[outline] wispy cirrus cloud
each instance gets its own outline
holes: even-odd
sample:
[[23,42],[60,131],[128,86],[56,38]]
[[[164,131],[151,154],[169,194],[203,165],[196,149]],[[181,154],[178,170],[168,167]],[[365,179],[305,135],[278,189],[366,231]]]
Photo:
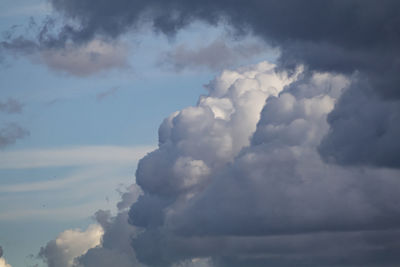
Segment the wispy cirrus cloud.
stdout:
[[77,146],[75,147],[40,149],[34,149],[7,151],[0,153],[0,169],[16,169],[37,168],[50,167],[73,166],[82,166],[107,164],[122,165],[131,164],[135,162],[155,148],[152,146],[127,147],[117,146]]

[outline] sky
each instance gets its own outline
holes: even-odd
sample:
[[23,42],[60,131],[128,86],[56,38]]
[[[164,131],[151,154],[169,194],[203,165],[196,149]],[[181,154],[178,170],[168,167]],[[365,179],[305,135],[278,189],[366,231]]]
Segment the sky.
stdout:
[[111,1],[83,0],[2,0],[0,7],[0,267],[49,267],[164,266],[179,267],[277,266],[398,266],[400,262],[400,141],[400,82],[398,74],[400,70],[400,4],[395,0],[303,1],[216,0],[210,1],[157,0]]

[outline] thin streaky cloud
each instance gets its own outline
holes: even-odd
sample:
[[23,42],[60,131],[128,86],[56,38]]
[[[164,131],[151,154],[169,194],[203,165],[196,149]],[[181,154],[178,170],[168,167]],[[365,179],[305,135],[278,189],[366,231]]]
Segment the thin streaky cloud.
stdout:
[[132,164],[139,160],[142,157],[155,148],[154,146],[141,146],[133,147],[111,146],[82,146],[80,147],[54,148],[46,149],[32,149],[8,151],[0,153],[0,169],[16,169],[37,168],[50,167],[73,166],[79,166],[105,164]]
[[[77,183],[81,182],[95,178],[103,177],[105,173],[109,173],[107,169],[116,169],[111,167],[109,168],[100,167],[96,166],[95,168],[90,168],[82,170],[77,171],[63,178],[50,180],[31,182],[11,184],[7,185],[3,185],[0,189],[0,193],[19,193],[30,192],[45,191],[54,190],[62,188],[65,188],[70,185],[74,186]],[[116,179],[115,174],[112,173],[113,179]]]
[[89,218],[91,213],[92,215],[99,207],[104,206],[104,201],[92,201],[94,202],[83,203],[83,204],[64,207],[51,208],[31,209],[32,208],[27,209],[9,210],[0,214],[0,221],[12,221],[24,219],[29,218],[30,220],[51,221],[61,221],[82,219]]

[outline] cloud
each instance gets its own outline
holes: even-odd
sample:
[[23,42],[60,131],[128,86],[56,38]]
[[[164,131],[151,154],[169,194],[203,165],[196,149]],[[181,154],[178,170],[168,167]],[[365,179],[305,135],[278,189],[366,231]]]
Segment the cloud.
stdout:
[[0,101],[0,112],[3,112],[9,114],[20,113],[22,112],[23,104],[17,100],[12,98],[10,98],[6,101]]
[[185,69],[203,69],[205,68],[213,70],[221,70],[225,68],[234,66],[242,62],[258,56],[267,50],[267,46],[261,43],[252,42],[233,45],[226,44],[226,41],[220,38],[213,41],[206,45],[194,48],[188,47],[187,45],[183,44],[177,46],[172,50],[164,53],[159,59],[159,63],[168,67],[176,71],[181,71]]
[[[22,139],[30,134],[28,130],[15,123],[4,123],[0,129],[0,149],[6,147],[15,143],[18,139]],[[24,105],[14,98],[10,98],[5,101],[0,101],[0,113],[13,114],[21,113]]]
[[38,60],[53,70],[60,71],[71,75],[84,77],[107,70],[114,69],[128,68],[128,50],[127,46],[116,42],[107,42],[99,40],[93,40],[86,44],[80,45],[68,44],[62,49],[58,48],[46,49],[40,51]]
[[[49,180],[34,182],[17,183],[13,184],[4,185],[0,188],[0,192],[5,193],[21,193],[43,191],[56,190],[61,188],[65,188],[70,185],[87,180],[93,179],[94,177],[98,178],[102,174],[107,172],[107,169],[103,167],[103,168],[98,167],[96,168],[90,168],[82,170],[77,171],[69,175],[64,178],[58,178],[53,180]],[[115,164],[114,165],[114,169],[116,169]]]
[[[139,188],[134,184],[126,188],[125,192],[121,192],[121,201],[117,204],[118,208],[118,213],[113,216],[110,211],[98,210],[94,216],[97,224],[89,227],[84,233],[76,230],[68,230],[59,235],[57,239],[49,242],[41,251],[39,255],[49,266],[82,267],[106,267],[114,265],[119,267],[140,266],[144,266],[137,261],[131,243],[133,236],[137,234],[137,229],[128,223],[128,209],[133,202],[135,202],[140,192]],[[82,247],[82,240],[89,238],[93,241],[89,244]],[[70,251],[70,248],[77,246],[74,251]],[[62,243],[59,239],[64,240]]]
[[39,149],[19,150],[7,151],[0,153],[0,169],[13,169],[36,168],[48,167],[71,166],[99,165],[104,164],[132,164],[154,148],[151,146],[128,147],[108,146],[81,146],[79,147],[51,148],[49,149]]
[[21,139],[29,135],[29,131],[23,128],[17,124],[15,123],[7,123],[6,125],[1,128],[0,129],[0,148],[4,148],[5,147],[13,144],[19,139]]
[[349,168],[323,161],[318,152],[332,130],[330,119],[337,105],[353,92],[353,84],[359,82],[358,76],[323,72],[311,72],[299,66],[291,75],[272,64],[264,62],[255,65],[224,71],[206,86],[208,94],[200,97],[197,105],[173,113],[162,122],[159,129],[159,148],[140,159],[136,173],[136,182],[140,189],[133,185],[121,197],[118,213],[114,216],[109,212],[100,210],[94,216],[104,232],[101,244],[74,258],[78,267],[119,265],[124,266],[298,266],[396,266],[400,261],[397,251],[400,247],[399,238],[400,210],[397,203],[400,188],[399,173],[397,169],[356,166]]
[[9,264],[8,264],[4,258],[0,258],[0,267],[13,267]]
[[3,250],[1,246],[0,247],[0,267],[12,267],[11,265],[7,263],[3,256]]
[[39,222],[47,221],[48,222],[62,222],[74,220],[86,220],[100,207],[104,207],[104,200],[99,201],[86,201],[85,203],[76,205],[70,205],[61,207],[53,208],[43,207],[37,208],[33,207],[29,208],[24,208],[8,209],[8,211],[5,211],[0,214],[0,219],[3,221],[12,222],[24,220],[28,220]]
[[128,223],[128,208],[134,203],[141,192],[137,185],[134,184],[128,187],[126,192],[121,193],[121,201],[117,204],[118,212],[115,216],[112,216],[110,212],[102,210],[97,211],[95,215],[96,221],[102,226],[104,233],[101,245],[91,249],[88,252],[77,259],[81,267],[105,267],[113,265],[122,267],[137,266],[145,266],[138,262],[135,255],[135,252],[131,246],[132,238],[137,235],[138,229]]
[[40,251],[39,256],[46,262],[49,267],[70,267],[74,266],[74,259],[79,256],[86,253],[89,249],[94,247],[100,244],[103,233],[102,228],[98,225],[90,225],[86,231],[82,231],[79,229],[67,230],[58,235],[56,239],[48,242],[45,247],[42,247]]
[[396,141],[400,133],[400,100],[396,99],[383,101],[363,78],[358,78],[352,85],[352,89],[345,93],[337,104],[335,109],[328,117],[328,121],[331,127],[330,131],[323,140],[318,150],[326,161],[337,163],[344,165],[365,165],[382,166],[396,168],[400,167],[400,158],[398,157],[400,149],[400,142]]
[[7,3],[9,4],[0,12],[0,17],[4,18],[20,16],[26,16],[39,15],[50,14],[51,12],[51,7],[48,3],[44,3],[28,5],[21,5],[15,4],[15,6],[8,6],[11,3]]
[[[66,22],[54,27],[56,19],[47,20],[40,27],[36,38],[31,39],[20,36],[8,38],[1,43],[2,50],[25,54],[29,54],[33,51],[46,51],[53,48],[59,49],[71,43],[75,45],[89,44],[98,38],[113,39],[146,25],[151,25],[155,31],[171,35],[184,28],[192,22],[199,21],[213,25],[226,25],[237,35],[252,33],[280,50],[279,67],[288,70],[302,64],[311,71],[341,73],[347,75],[357,72],[366,78],[367,87],[372,89],[378,97],[367,94],[365,101],[371,101],[371,105],[380,100],[382,107],[391,99],[399,99],[399,75],[400,39],[398,35],[398,13],[400,6],[399,1],[389,0],[378,3],[372,0],[331,1],[322,5],[318,0],[306,1],[259,1],[235,2],[223,0],[211,1],[183,1],[179,0],[165,1],[158,0],[126,2],[122,0],[100,3],[93,0],[51,0],[53,10],[64,17]],[[198,53],[183,47],[166,54],[166,58],[174,68],[180,68],[184,65],[190,66],[199,65],[216,67],[219,63],[209,56],[212,51],[219,50],[218,58],[228,59],[228,50],[222,45],[217,43],[208,48],[204,46]],[[370,152],[380,157],[373,160],[362,160],[364,165],[399,168],[398,162],[391,151],[385,152],[387,142],[375,142]],[[364,120],[361,110],[351,113],[341,110],[344,106],[339,104],[335,109],[336,114],[347,115],[341,120],[365,121],[372,132],[379,132],[381,126],[373,120]],[[354,151],[353,156],[338,158],[338,154],[326,148],[324,158],[336,158],[335,162],[342,165],[361,164],[350,158],[365,156]],[[335,135],[341,132],[334,130],[325,143],[336,143],[344,138]],[[392,127],[387,127],[388,131],[393,131],[385,136],[394,136],[398,133]],[[382,116],[388,117],[392,116],[389,111],[382,109]],[[357,132],[356,125],[349,124],[350,132]],[[354,85],[349,91],[365,90]],[[394,124],[400,124],[398,116],[393,116]],[[339,147],[345,147],[347,143],[342,143]],[[345,97],[350,98],[351,92]]]
[[352,81],[355,77],[336,74],[302,72],[288,80],[286,74],[275,72],[274,65],[262,64],[223,73],[208,85],[209,95],[200,97],[197,107],[189,107],[173,114],[162,123],[159,132],[160,143],[159,149],[149,154],[139,162],[136,178],[144,193],[132,206],[129,213],[129,222],[143,230],[133,240],[133,246],[138,260],[150,266],[170,266],[174,264],[187,263],[196,258],[209,259],[211,266],[292,266],[296,265],[313,266],[394,266],[400,259],[391,251],[400,244],[390,237],[399,234],[400,211],[395,204],[400,186],[399,171],[379,168],[345,168],[323,162],[318,153],[318,145],[331,128],[326,119],[342,95],[351,92]]
[[[14,29],[9,34],[8,40],[0,42],[0,54],[4,58],[6,54],[11,54],[15,56],[26,56],[31,62],[45,65],[51,70],[79,77],[85,77],[97,74],[108,70],[129,68],[128,58],[129,56],[129,50],[127,45],[121,42],[115,41],[107,41],[100,39],[95,39],[85,43],[76,43],[68,42],[60,46],[45,45],[41,44],[34,40],[26,38],[22,36],[13,37]],[[38,31],[45,35],[54,22],[53,20],[49,20],[44,27]],[[32,26],[27,29],[35,32]]]

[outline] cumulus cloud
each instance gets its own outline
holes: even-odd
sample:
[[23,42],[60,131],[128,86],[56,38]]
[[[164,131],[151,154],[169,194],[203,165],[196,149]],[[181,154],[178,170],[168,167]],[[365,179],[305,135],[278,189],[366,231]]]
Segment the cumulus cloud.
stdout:
[[131,245],[132,239],[139,232],[136,228],[128,223],[128,209],[136,200],[141,191],[136,184],[127,187],[125,192],[121,192],[121,201],[117,203],[118,211],[116,215],[112,215],[110,211],[99,210],[95,213],[94,218],[98,224],[89,227],[86,231],[82,232],[78,230],[68,230],[60,234],[56,240],[51,241],[40,251],[39,256],[46,262],[49,267],[55,266],[78,267],[103,267],[116,266],[120,267],[141,266],[145,266],[136,260],[135,253]]
[[68,230],[63,232],[54,240],[48,242],[45,247],[42,247],[40,251],[39,256],[46,262],[49,267],[70,267],[74,266],[74,259],[84,254],[91,248],[95,247],[100,244],[101,238],[103,234],[102,228],[98,225],[90,225],[86,231],[81,231],[80,229]]
[[400,101],[397,99],[383,101],[370,86],[363,77],[358,77],[353,83],[351,89],[345,93],[336,106],[335,110],[329,114],[328,119],[331,129],[320,145],[319,150],[324,159],[329,162],[335,162],[344,165],[368,165],[383,166],[397,168],[400,166],[400,143],[396,140],[400,133]]
[[395,266],[399,264],[400,210],[397,204],[400,187],[399,171],[395,169],[355,166],[350,168],[332,164],[320,157],[319,151],[325,147],[326,138],[336,129],[331,126],[336,106],[354,91],[353,84],[359,82],[359,76],[320,72],[311,72],[301,66],[289,74],[266,61],[255,65],[224,71],[207,85],[208,94],[200,97],[197,105],[175,112],[163,121],[159,129],[159,148],[140,159],[135,179],[140,188],[133,186],[122,194],[116,216],[101,210],[94,215],[104,234],[98,245],[67,259],[80,267],[117,265],[122,266],[294,266]]
[[0,247],[0,267],[12,267],[11,265],[7,263],[3,256],[3,250],[1,246]]
[[197,106],[187,108],[173,114],[162,123],[159,132],[159,149],[149,154],[139,162],[136,178],[144,193],[131,207],[128,218],[132,224],[143,229],[133,240],[136,257],[142,262],[151,266],[169,266],[175,264],[190,264],[192,260],[200,258],[212,266],[292,266],[296,265],[313,266],[391,266],[399,262],[400,258],[390,251],[399,247],[399,243],[388,236],[397,236],[400,219],[400,211],[396,205],[397,193],[400,189],[399,174],[398,170],[366,168],[345,168],[323,162],[318,153],[318,146],[330,129],[327,119],[341,95],[350,92],[354,77],[327,73],[299,72],[293,76],[276,72],[273,65],[262,63],[251,67],[224,72],[208,85],[209,94],[200,98]]
[[9,264],[8,264],[4,258],[0,258],[0,267],[13,267]]
[[193,48],[186,46],[188,45],[182,44],[177,46],[171,50],[166,52],[160,57],[159,62],[160,64],[177,71],[181,71],[185,69],[201,69],[205,68],[213,70],[221,70],[225,68],[234,66],[244,61],[247,61],[263,53],[267,48],[265,44],[253,42],[234,45],[231,45],[221,38],[215,40],[204,46]]
[[18,139],[21,139],[29,135],[29,131],[23,128],[17,124],[15,123],[7,123],[1,128],[0,129],[0,148],[3,148],[10,145],[14,144]]

